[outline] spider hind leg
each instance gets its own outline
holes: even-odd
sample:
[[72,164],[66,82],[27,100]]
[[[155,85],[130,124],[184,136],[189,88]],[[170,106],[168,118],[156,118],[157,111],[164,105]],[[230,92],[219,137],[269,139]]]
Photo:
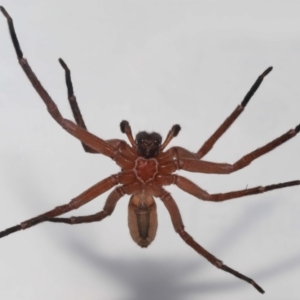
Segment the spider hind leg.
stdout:
[[162,201],[166,207],[169,213],[175,230],[185,242],[187,244],[191,247],[198,253],[205,258],[212,264],[218,268],[229,273],[250,284],[261,293],[264,293],[264,290],[254,281],[250,278],[234,270],[223,264],[223,262],[210,253],[196,242],[184,229],[184,226],[181,217],[181,215],[175,201],[169,193],[163,189],[161,189],[159,197]]

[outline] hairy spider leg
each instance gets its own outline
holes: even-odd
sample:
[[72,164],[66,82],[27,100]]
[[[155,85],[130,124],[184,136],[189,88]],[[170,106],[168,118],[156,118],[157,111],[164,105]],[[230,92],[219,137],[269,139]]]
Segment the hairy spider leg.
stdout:
[[[73,84],[72,83],[70,70],[64,61],[60,58],[59,57],[59,61],[61,65],[65,71],[66,87],[67,85],[68,98],[71,109],[77,125],[86,130],[87,130],[87,128],[83,119],[77,100],[74,94]],[[132,147],[136,148],[136,144],[132,135],[132,133],[131,128],[128,121],[125,120],[121,121],[120,126],[121,132],[126,134],[132,146]],[[99,153],[85,144],[83,142],[82,145],[85,151],[91,153]]]
[[259,76],[253,85],[244,98],[240,105],[238,105],[234,111],[232,113],[220,126],[213,134],[202,146],[198,151],[197,153],[197,157],[200,158],[204,157],[212,148],[217,141],[227,130],[233,123],[243,111],[247,104],[250,100],[259,87],[263,80],[265,76],[266,76],[272,71],[273,67],[269,67]]
[[185,242],[197,252],[205,258],[212,264],[218,268],[231,274],[253,285],[254,288],[257,289],[260,293],[264,293],[264,291],[255,281],[248,277],[232,269],[227,266],[220,260],[206,250],[201,246],[185,231],[180,212],[177,205],[175,201],[170,194],[170,193],[165,190],[157,185],[156,186],[152,185],[152,192],[155,196],[160,198],[167,209],[170,215],[172,222],[173,226],[175,230]]
[[25,221],[18,225],[12,227],[0,232],[0,238],[1,238],[17,231],[26,229],[33,226],[46,221],[50,218],[52,218],[78,208],[84,205],[92,200],[110,189],[114,186],[118,184],[118,175],[112,175],[94,185],[78,196],[74,198],[67,204],[59,206],[49,211],[38,216]]
[[[65,77],[67,89],[69,103],[75,120],[77,124],[77,125],[86,130],[87,130],[87,128],[84,121],[80,110],[77,101],[75,94],[74,96],[74,91],[72,82],[71,77],[71,72],[70,70],[64,61],[60,58],[59,57],[59,61],[61,65],[65,71]],[[89,146],[82,142],[82,145],[85,151],[85,152],[92,153],[99,153]]]
[[169,185],[174,184],[181,189],[186,192],[194,196],[199,199],[207,201],[219,202],[236,198],[262,193],[277,189],[299,185],[300,185],[300,180],[297,180],[281,183],[264,186],[259,186],[251,188],[223,193],[211,194],[202,189],[197,185],[188,179],[182,176],[169,174],[161,174],[155,178],[155,182],[160,185]]
[[[229,174],[233,172],[237,171],[249,165],[253,161],[263,155],[273,150],[279,146],[292,138],[297,135],[300,130],[300,124],[293,129],[291,129],[279,137],[270,142],[263,146],[245,155],[234,163],[233,164],[223,163],[218,163],[200,160],[196,158],[196,154],[193,153],[183,148],[179,147],[173,147],[166,151],[161,157],[162,163],[160,167],[165,172],[171,173],[177,170],[181,169],[192,172],[197,172],[213,174]],[[164,163],[165,160],[168,163]]]
[[125,191],[123,187],[117,187],[111,192],[106,201],[102,211],[92,215],[82,216],[73,216],[69,218],[50,218],[46,221],[57,223],[64,223],[72,225],[76,224],[87,223],[96,222],[101,221],[108,216],[110,216],[113,212],[117,203],[121,197],[125,194]]
[[19,62],[21,66],[35,90],[40,96],[44,102],[50,114],[59,125],[68,132],[79,140],[93,149],[97,152],[105,155],[109,157],[114,158],[116,154],[116,149],[100,138],[90,133],[73,122],[69,120],[63,118],[58,109],[56,105],[48,93],[44,88],[32,70],[26,59],[23,56],[15,31],[12,18],[10,16],[4,8],[5,7],[0,6],[0,9],[4,15],[7,19],[9,29],[14,48],[16,52]]

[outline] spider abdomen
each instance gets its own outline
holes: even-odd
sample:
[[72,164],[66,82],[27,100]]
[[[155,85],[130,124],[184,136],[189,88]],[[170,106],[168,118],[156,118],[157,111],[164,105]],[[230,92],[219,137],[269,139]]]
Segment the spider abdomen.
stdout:
[[132,196],[129,203],[128,210],[128,224],[130,232],[132,238],[139,246],[143,247],[147,247],[154,239],[156,234],[157,226],[157,221],[156,204],[152,196],[145,192],[141,192]]

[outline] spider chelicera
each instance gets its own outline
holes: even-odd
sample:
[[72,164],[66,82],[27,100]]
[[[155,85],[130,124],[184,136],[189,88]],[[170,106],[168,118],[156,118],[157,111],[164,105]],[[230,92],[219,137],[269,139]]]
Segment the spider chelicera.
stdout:
[[[59,223],[76,224],[100,221],[112,214],[119,199],[126,194],[131,196],[128,209],[128,223],[131,236],[139,246],[146,247],[154,240],[157,228],[157,217],[154,197],[160,199],[168,210],[175,230],[186,243],[216,267],[233,275],[253,285],[260,293],[264,293],[263,289],[251,279],[225,265],[225,264],[202,247],[185,231],[179,210],[172,196],[162,186],[174,184],[179,188],[201,200],[219,202],[249,195],[257,194],[280,188],[299,185],[300,180],[286,182],[265,186],[260,186],[226,193],[210,194],[189,180],[173,173],[180,169],[193,172],[220,174],[229,174],[245,167],[259,157],[271,151],[297,134],[300,129],[300,124],[267,144],[247,154],[233,164],[217,163],[201,160],[243,111],[245,107],[262,82],[265,77],[272,70],[271,66],[260,75],[240,104],[195,154],[181,147],[173,147],[163,151],[169,143],[180,132],[180,126],[176,124],[172,127],[163,143],[162,138],[158,133],[139,132],[134,140],[129,122],[123,120],[120,124],[121,131],[126,134],[130,144],[118,139],[104,140],[88,132],[83,119],[74,93],[69,69],[63,60],[59,59],[60,64],[64,68],[69,101],[76,123],[62,117],[56,105],[42,85],[23,56],[14,28],[12,19],[3,7],[0,8],[7,20],[12,42],[21,66],[33,86],[44,102],[51,116],[61,127],[76,138],[80,140],[85,151],[91,153],[100,153],[113,159],[121,169],[120,173],[112,175],[102,180],[73,199],[67,204],[59,206],[47,212],[0,232],[0,238],[20,230],[23,230],[46,221]],[[64,218],[57,218],[61,215],[84,205],[115,186],[106,201],[103,210],[93,215]]]

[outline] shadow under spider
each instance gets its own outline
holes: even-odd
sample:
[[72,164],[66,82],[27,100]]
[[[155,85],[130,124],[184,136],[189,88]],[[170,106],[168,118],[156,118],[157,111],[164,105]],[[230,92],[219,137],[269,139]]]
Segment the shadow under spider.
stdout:
[[[101,270],[101,274],[105,274],[117,282],[121,286],[125,286],[128,291],[129,295],[125,295],[119,299],[130,300],[151,300],[155,299],[174,300],[179,300],[186,299],[190,296],[199,296],[218,295],[226,291],[231,291],[243,288],[247,294],[247,285],[235,278],[231,280],[203,282],[203,277],[199,280],[199,269],[206,273],[207,268],[213,268],[203,258],[181,261],[177,259],[168,258],[148,259],[120,260],[103,255],[91,245],[80,242],[80,239],[75,233],[70,236],[65,245],[69,251],[74,253],[97,270]],[[249,209],[227,230],[212,248],[222,249],[217,255],[221,256],[227,248],[234,246],[234,241],[244,237],[246,231],[256,224],[258,220],[263,218],[271,211],[276,202],[265,204],[262,210],[261,202],[249,210]],[[268,268],[263,267],[259,272],[253,273],[250,275],[259,282],[285,272],[289,271],[300,266],[300,254],[291,258],[284,260]],[[244,218],[247,214],[248,219]],[[255,218],[249,216],[255,215]],[[255,295],[251,293],[254,299]],[[255,297],[262,297],[258,295]]]

